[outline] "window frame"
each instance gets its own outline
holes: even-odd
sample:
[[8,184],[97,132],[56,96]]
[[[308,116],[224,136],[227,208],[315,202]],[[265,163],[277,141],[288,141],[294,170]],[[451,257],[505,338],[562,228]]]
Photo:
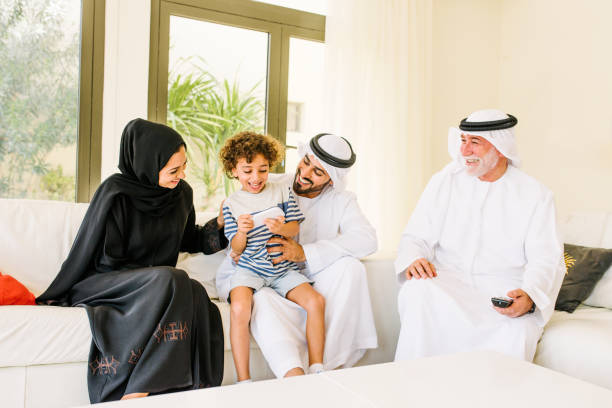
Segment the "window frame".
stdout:
[[288,89],[289,52],[290,37],[320,42],[325,42],[325,16],[249,0],[151,0],[151,20],[149,74],[148,119],[166,124],[168,87],[169,42],[170,16],[178,16],[269,33],[268,73],[266,95],[266,133],[276,138],[285,146],[286,139]]
[[76,202],[89,202],[101,181],[102,120],[104,68],[105,16],[106,0],[82,0],[81,23],[81,43],[79,93],[79,110],[76,167]]
[[[281,93],[282,97],[280,103],[279,110],[285,114],[281,117],[279,117],[279,127],[282,131],[282,138],[281,142],[286,146],[287,119],[288,99],[289,71],[290,43],[290,38],[297,38],[312,41],[324,42],[325,38],[325,33],[299,27],[290,27],[282,27],[282,49],[281,54],[282,58],[281,65]],[[295,146],[288,146],[291,148],[295,148]]]

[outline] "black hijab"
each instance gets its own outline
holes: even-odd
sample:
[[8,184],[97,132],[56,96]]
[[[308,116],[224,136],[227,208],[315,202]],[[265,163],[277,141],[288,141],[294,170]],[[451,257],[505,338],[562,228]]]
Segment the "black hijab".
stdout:
[[150,215],[160,217],[174,208],[189,187],[182,179],[174,189],[158,186],[159,172],[169,160],[185,143],[180,135],[174,130],[164,125],[136,118],[127,124],[122,134],[119,163],[121,173],[113,174],[100,185],[92,199],[71,249],[58,274],[47,290],[36,299],[39,304],[68,304],[68,292],[73,285],[88,276],[97,251],[103,239],[107,218],[116,197],[120,195],[126,196],[135,208]]
[[181,136],[174,130],[164,125],[140,119],[134,119],[127,124],[122,135],[119,162],[118,166],[121,172],[112,176],[120,187],[122,193],[130,197],[130,200],[138,210],[154,215],[160,216],[172,209],[174,203],[185,187],[183,180],[173,189],[162,187],[158,184],[159,172],[166,164],[172,156],[182,146],[186,146]]

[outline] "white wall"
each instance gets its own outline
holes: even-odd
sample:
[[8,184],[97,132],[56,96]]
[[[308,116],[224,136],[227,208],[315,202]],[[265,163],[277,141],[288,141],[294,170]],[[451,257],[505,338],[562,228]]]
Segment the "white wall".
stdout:
[[514,112],[519,120],[518,132],[519,150],[524,162],[524,169],[548,186],[555,194],[558,211],[562,216],[576,209],[612,209],[612,47],[610,42],[612,38],[612,2],[605,0],[572,1],[568,0],[503,0],[501,12],[501,68],[499,76],[499,103],[510,112]]
[[472,111],[496,106],[498,99],[498,82],[500,58],[499,50],[500,36],[500,15],[501,5],[499,1],[485,0],[435,0],[433,4],[432,45],[432,132],[430,136],[432,145],[432,172],[438,171],[451,160],[447,152],[447,135],[449,126],[458,126],[460,120],[465,117]]

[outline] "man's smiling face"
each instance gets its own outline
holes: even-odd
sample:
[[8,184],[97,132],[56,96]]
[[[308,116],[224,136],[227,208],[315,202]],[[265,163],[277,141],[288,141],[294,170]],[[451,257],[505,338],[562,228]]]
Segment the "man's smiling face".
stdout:
[[329,175],[318,160],[314,155],[305,155],[302,160],[298,163],[293,184],[293,188],[296,194],[309,198],[313,198],[319,195],[326,186],[332,184],[332,181]]
[[464,163],[467,169],[467,173],[472,176],[479,177],[484,176],[496,167],[500,155],[496,148],[486,139],[478,136],[467,134],[461,134],[461,155],[462,153]]

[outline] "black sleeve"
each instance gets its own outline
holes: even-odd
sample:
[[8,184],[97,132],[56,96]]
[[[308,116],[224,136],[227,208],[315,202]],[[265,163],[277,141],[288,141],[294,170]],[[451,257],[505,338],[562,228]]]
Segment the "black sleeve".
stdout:
[[99,272],[106,272],[121,269],[128,263],[129,259],[126,252],[127,241],[126,237],[131,236],[127,220],[129,219],[129,207],[125,196],[117,196],[114,200],[106,221],[103,243],[100,247],[95,260],[95,269]]
[[228,242],[224,234],[223,228],[219,228],[216,216],[209,221],[203,226],[195,225],[195,211],[192,209],[188,217],[183,236],[180,251],[192,253],[202,252],[205,254],[213,254],[227,247]]

